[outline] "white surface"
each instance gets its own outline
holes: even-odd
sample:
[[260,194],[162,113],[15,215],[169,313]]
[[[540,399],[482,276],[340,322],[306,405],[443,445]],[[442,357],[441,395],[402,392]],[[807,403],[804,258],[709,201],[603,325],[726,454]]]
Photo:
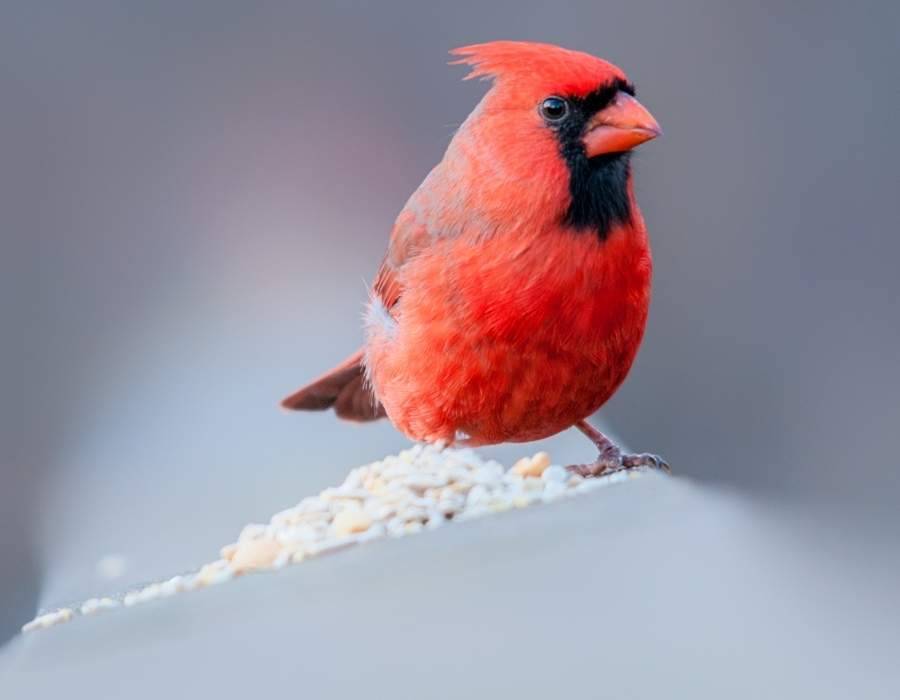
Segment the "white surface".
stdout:
[[251,576],[226,585],[15,639],[0,661],[3,697],[180,698],[193,694],[222,698],[285,693],[305,697],[578,697],[890,698],[900,691],[894,658],[900,642],[891,571],[873,568],[872,550],[887,544],[829,531],[828,526],[682,480],[651,476],[563,502],[447,527],[418,536],[377,543],[276,573]]

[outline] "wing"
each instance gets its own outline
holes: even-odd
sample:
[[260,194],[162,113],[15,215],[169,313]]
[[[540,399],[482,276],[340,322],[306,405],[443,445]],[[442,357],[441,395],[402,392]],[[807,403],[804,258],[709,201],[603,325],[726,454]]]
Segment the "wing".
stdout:
[[365,422],[378,419],[385,416],[384,409],[371,392],[365,381],[363,362],[363,351],[359,350],[330,371],[286,398],[280,403],[283,407],[292,410],[325,410],[333,407],[338,416],[345,419]]
[[396,305],[403,293],[400,271],[405,264],[431,245],[433,239],[423,224],[419,222],[412,209],[413,199],[398,217],[391,234],[389,246],[375,279],[372,290],[379,298],[388,312]]
[[[325,410],[332,407],[341,418],[365,422],[386,416],[384,410],[365,381],[364,350],[359,350],[328,372],[284,399],[280,405],[291,410]],[[373,290],[388,311],[399,301],[403,291],[399,270],[419,252],[429,246],[431,239],[424,227],[418,223],[408,204],[398,217],[391,234],[388,250],[375,279]]]

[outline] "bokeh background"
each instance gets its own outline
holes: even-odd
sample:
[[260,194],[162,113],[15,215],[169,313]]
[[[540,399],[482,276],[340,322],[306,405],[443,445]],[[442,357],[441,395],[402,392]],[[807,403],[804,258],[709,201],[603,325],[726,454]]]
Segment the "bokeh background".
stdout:
[[[288,415],[276,409],[280,397],[358,347],[362,304],[394,218],[486,87],[460,81],[463,70],[445,65],[450,47],[499,38],[542,40],[599,54],[623,66],[666,133],[636,156],[637,190],[655,247],[655,294],[646,341],[628,382],[602,412],[602,420],[631,447],[663,453],[679,473],[808,512],[843,527],[881,535],[898,532],[900,217],[897,126],[900,5],[894,2],[715,3],[702,0],[546,3],[457,1],[452,3],[7,2],[0,23],[0,197],[2,202],[3,448],[0,472],[0,644],[39,607],[123,587],[97,578],[96,561],[113,552],[126,557],[129,582],[164,576],[202,562],[246,522],[264,517],[338,480],[349,468],[402,448],[407,442],[386,423],[361,427],[338,423],[329,415]],[[575,433],[558,435],[543,446],[561,463],[585,460],[590,446]],[[484,452],[507,460],[530,448],[501,446]]]

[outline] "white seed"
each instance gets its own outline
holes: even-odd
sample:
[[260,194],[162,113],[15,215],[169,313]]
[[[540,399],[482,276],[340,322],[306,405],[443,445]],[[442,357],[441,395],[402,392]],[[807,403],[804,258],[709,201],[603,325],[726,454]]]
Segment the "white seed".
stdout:
[[343,536],[362,532],[368,529],[372,523],[372,517],[362,510],[346,510],[339,513],[335,518],[333,524],[333,529],[336,535]]
[[229,567],[227,562],[223,560],[218,560],[203,566],[193,579],[185,582],[185,590],[193,590],[194,588],[205,587],[219,584],[231,579],[236,574],[235,570]]
[[543,491],[527,491],[513,497],[514,507],[518,508],[522,508],[530,506],[541,501]]
[[281,551],[283,546],[276,540],[265,536],[260,538],[239,542],[237,549],[230,561],[231,567],[236,573],[241,573],[270,566]]
[[423,520],[427,517],[427,509],[415,506],[411,506],[398,513],[398,516],[406,521]]
[[366,503],[365,512],[371,517],[373,521],[380,521],[388,519],[397,512],[395,508],[380,501],[373,499]]
[[563,483],[569,478],[569,472],[563,467],[559,465],[551,465],[544,470],[541,476],[544,481],[550,483]]
[[117,600],[107,597],[101,598],[92,598],[84,602],[79,611],[84,615],[90,615],[105,610],[120,606]]
[[454,518],[454,522],[464,522],[464,521],[477,519],[489,514],[492,512],[485,504],[480,504],[468,507]]
[[447,478],[439,474],[418,473],[407,476],[404,480],[405,486],[411,489],[424,491],[425,489],[445,486],[448,482]]
[[478,484],[469,491],[467,498],[467,504],[470,506],[488,501],[489,495],[488,491],[483,484]]
[[540,477],[545,469],[550,465],[550,456],[545,452],[537,452],[534,456],[520,459],[513,467],[511,471],[522,476],[527,476]]
[[362,488],[364,471],[360,469],[355,469],[350,472],[342,485],[341,489],[353,490]]
[[499,499],[490,502],[489,507],[490,511],[497,513],[507,511],[512,507],[512,503],[508,500],[503,499]]
[[381,472],[380,476],[383,481],[391,480],[400,477],[404,477],[412,473],[412,467],[408,464],[405,463],[401,464],[394,464],[388,467]]
[[161,589],[161,585],[157,583],[151,584],[145,587],[138,592],[138,602],[147,602],[160,596]]
[[458,466],[454,465],[446,470],[446,475],[451,482],[461,482],[465,483],[471,480],[472,473],[470,469],[463,465]]
[[462,497],[445,496],[437,505],[437,509],[445,515],[459,512],[464,506],[466,502],[466,499]]
[[395,516],[386,523],[387,534],[392,537],[400,536],[404,534],[406,522],[402,518]]
[[201,586],[198,580],[198,574],[189,574],[183,577],[183,582],[181,587],[183,591],[188,592],[196,590]]
[[38,629],[44,629],[59,624],[70,621],[74,616],[73,610],[69,608],[61,608],[57,610],[42,614],[22,627],[22,632],[29,632]]
[[286,550],[282,550],[275,559],[272,563],[271,568],[276,570],[284,568],[291,561],[292,555],[291,551]]
[[495,469],[481,468],[474,473],[472,479],[473,482],[478,485],[492,485],[498,482],[502,477],[502,467],[499,474]]
[[181,576],[175,576],[162,583],[160,592],[161,596],[166,597],[173,595],[184,590],[185,590],[185,579]]
[[323,554],[331,553],[339,550],[347,548],[355,544],[355,540],[348,538],[327,540],[310,546],[307,551],[307,556],[317,556]]
[[504,478],[503,492],[510,496],[522,493],[525,489],[524,479],[518,475],[508,474]]
[[293,524],[295,522],[295,518],[299,515],[298,511],[291,509],[286,509],[273,515],[270,520],[270,525],[278,527],[282,527]]
[[357,542],[365,542],[384,537],[387,533],[384,523],[376,522],[365,531],[354,536]]
[[430,530],[436,529],[443,526],[448,522],[445,516],[441,513],[434,513],[436,514],[430,515],[425,525],[426,528]]
[[558,481],[548,481],[545,486],[542,495],[542,500],[545,502],[549,502],[557,499],[566,493],[566,488],[564,484]]
[[329,508],[327,504],[323,504],[325,509],[307,511],[297,507],[283,511],[272,517],[270,525],[275,528],[282,528],[305,523],[314,523],[328,518],[329,514]]
[[[425,495],[421,497],[415,497],[411,500],[411,504],[417,507],[426,509],[433,508],[437,502],[437,498],[433,495]],[[439,494],[439,489],[428,489],[433,494]]]
[[[371,494],[366,490],[361,488],[352,489],[341,487],[337,489],[329,489],[325,491],[330,492],[329,498],[333,500],[353,500],[362,501],[370,497]],[[322,498],[326,500],[325,493],[323,491]]]
[[275,538],[281,544],[285,546],[291,545],[297,542],[313,541],[320,538],[326,526],[325,523],[314,525],[300,525],[283,529],[276,532]]
[[208,586],[218,585],[232,579],[235,574],[234,570],[227,568],[215,572],[212,576],[208,578],[207,583]]
[[458,481],[450,484],[447,490],[460,494],[464,495],[474,486],[473,482],[467,481]]
[[544,488],[545,484],[541,478],[537,477],[526,477],[523,481],[523,486],[525,491],[528,492],[540,491]]
[[266,526],[258,523],[253,523],[244,527],[239,536],[239,541],[251,540],[263,536],[266,531]]
[[327,512],[329,509],[329,504],[318,497],[305,497],[296,508],[304,513],[321,512]]
[[305,550],[299,550],[292,553],[291,558],[291,563],[296,564],[301,563],[307,556]]

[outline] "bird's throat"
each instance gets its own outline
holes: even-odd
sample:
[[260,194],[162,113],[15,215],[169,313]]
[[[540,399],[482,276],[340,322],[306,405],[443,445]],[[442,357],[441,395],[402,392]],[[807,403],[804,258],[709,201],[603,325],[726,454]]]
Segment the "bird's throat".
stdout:
[[589,159],[580,144],[563,144],[563,153],[569,172],[569,188],[571,201],[566,213],[565,222],[578,231],[595,234],[602,240],[606,239],[613,228],[631,222],[631,198],[629,188],[630,174],[630,152],[607,154]]

